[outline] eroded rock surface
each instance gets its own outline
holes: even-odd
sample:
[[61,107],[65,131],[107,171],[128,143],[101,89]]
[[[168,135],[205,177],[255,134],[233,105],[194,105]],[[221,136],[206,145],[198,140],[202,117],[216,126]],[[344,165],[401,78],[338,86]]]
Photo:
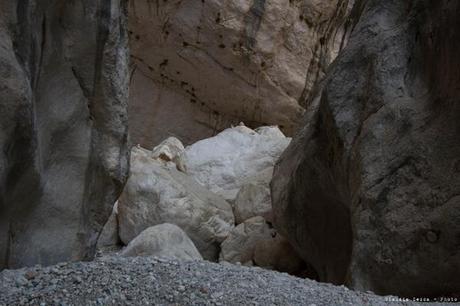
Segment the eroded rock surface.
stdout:
[[460,6],[459,2],[443,0],[437,1],[369,0],[356,5],[356,16],[361,15],[348,44],[334,64],[314,99],[308,101],[308,111],[302,130],[294,139],[275,168],[272,191],[276,227],[316,269],[321,280],[337,283],[347,282],[353,288],[385,294],[391,293],[406,296],[445,296],[460,291],[458,276],[460,272],[460,178],[459,174],[460,156],[460,102],[460,56]]
[[275,0],[271,1],[261,0],[225,1],[217,0],[195,1],[170,0],[165,1],[136,0],[130,2],[130,15],[129,22],[133,63],[131,81],[130,114],[130,126],[134,142],[150,148],[169,136],[176,136],[187,144],[211,136],[232,124],[243,121],[252,127],[272,124],[281,126],[282,130],[289,135],[296,129],[303,112],[302,101],[308,96],[314,83],[324,75],[324,71],[345,43],[347,30],[346,18],[354,1],[350,0]]
[[179,171],[186,172],[186,167],[184,157],[185,148],[180,140],[174,137],[169,137],[158,145],[153,148],[151,155],[151,157],[157,160],[161,161],[165,163],[172,162],[176,165],[176,167]]
[[235,223],[231,206],[224,199],[209,191],[184,173],[179,171],[173,162],[165,163],[161,158],[157,159],[152,157],[152,152],[141,148],[133,147],[131,155],[131,167],[129,179],[119,201],[119,220],[120,238],[126,245],[148,227],[164,223],[172,223],[182,228],[192,240],[204,258],[210,260],[216,260],[219,252],[219,245],[227,236]]
[[127,177],[129,156],[127,142],[128,34],[125,29],[127,13],[124,0],[81,0],[75,1],[38,0],[25,1],[0,1],[0,248],[0,266],[14,267],[38,264],[51,264],[59,261],[88,259],[93,256],[96,240]]

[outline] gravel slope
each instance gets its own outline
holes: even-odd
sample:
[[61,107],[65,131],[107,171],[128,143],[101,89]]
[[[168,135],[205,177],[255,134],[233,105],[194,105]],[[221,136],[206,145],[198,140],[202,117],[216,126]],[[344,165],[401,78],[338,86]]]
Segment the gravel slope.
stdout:
[[286,274],[255,268],[249,268],[231,264],[224,265],[201,261],[180,262],[167,259],[148,257],[129,258],[107,257],[88,262],[64,263],[49,267],[36,267],[17,270],[6,270],[0,273],[0,305],[284,305],[406,305],[410,303],[389,303],[386,298],[364,293],[354,292],[346,288],[293,277]]

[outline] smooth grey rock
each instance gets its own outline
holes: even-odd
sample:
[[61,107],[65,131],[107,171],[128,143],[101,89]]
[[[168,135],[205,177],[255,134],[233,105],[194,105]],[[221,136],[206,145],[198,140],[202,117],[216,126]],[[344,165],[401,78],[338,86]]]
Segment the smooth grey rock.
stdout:
[[76,1],[38,0],[23,1],[11,0],[0,3],[0,188],[0,266],[17,267],[39,263],[48,264],[68,260],[91,259],[94,253],[97,238],[110,213],[112,205],[120,193],[128,174],[129,154],[127,143],[128,51],[125,2],[116,0],[80,0]]
[[182,228],[192,240],[204,258],[210,260],[216,260],[219,252],[219,245],[227,236],[235,223],[231,206],[224,199],[209,191],[185,174],[177,170],[172,161],[168,164],[153,158],[150,151],[141,148],[133,147],[131,155],[131,167],[129,179],[119,201],[119,224],[121,241],[127,244],[144,230],[149,227],[164,223],[172,223]]
[[317,96],[308,102],[308,109],[303,127],[282,156],[275,170],[272,186],[272,194],[276,227],[317,271],[321,280],[336,283],[346,283],[353,288],[372,291],[381,294],[395,294],[405,296],[446,296],[460,291],[458,276],[460,272],[460,174],[460,120],[460,56],[460,2],[443,0],[436,1],[371,0],[357,3],[353,16],[358,22],[346,47],[331,68],[325,80],[317,90]]
[[172,258],[187,260],[202,259],[202,257],[191,240],[183,230],[175,225],[166,223],[147,228],[143,231],[127,245],[127,247],[119,254],[122,256],[152,256]]

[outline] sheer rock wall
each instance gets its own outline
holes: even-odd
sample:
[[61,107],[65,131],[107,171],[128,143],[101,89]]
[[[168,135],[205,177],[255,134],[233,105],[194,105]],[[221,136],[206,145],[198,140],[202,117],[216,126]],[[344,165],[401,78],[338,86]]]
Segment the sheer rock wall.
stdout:
[[122,189],[128,172],[129,156],[127,141],[127,106],[129,67],[127,21],[127,8],[124,0],[80,0],[76,1],[38,0],[21,1],[14,0],[0,2],[0,188],[0,267],[14,267],[37,264],[52,264],[60,261],[92,258],[97,237],[111,210],[112,206]]
[[276,227],[316,269],[322,281],[348,284],[354,289],[371,290],[380,294],[395,294],[405,296],[445,296],[460,291],[458,276],[460,269],[460,120],[460,56],[460,6],[457,1],[436,1],[370,0],[358,2],[353,15],[360,17],[347,45],[335,62],[313,98],[308,100],[306,116],[300,133],[295,137],[275,168],[274,178],[271,184]]

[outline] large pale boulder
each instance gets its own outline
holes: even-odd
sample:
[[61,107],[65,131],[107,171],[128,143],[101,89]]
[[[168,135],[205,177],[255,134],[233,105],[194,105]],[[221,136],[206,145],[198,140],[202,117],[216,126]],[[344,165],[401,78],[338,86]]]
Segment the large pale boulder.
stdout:
[[126,245],[144,230],[149,227],[164,223],[172,223],[182,228],[192,240],[205,259],[214,260],[218,258],[219,245],[227,236],[234,224],[234,219],[231,206],[225,200],[203,187],[185,174],[177,170],[173,163],[165,163],[152,157],[152,152],[144,149],[136,147],[132,149],[130,177],[119,201],[119,217],[120,238]]
[[249,179],[256,176],[263,171],[273,167],[276,161],[289,143],[291,139],[284,136],[277,127],[266,127],[261,134],[247,127],[241,125],[236,127],[227,129],[220,133],[214,137],[202,140],[186,148],[185,155],[187,167],[187,173],[194,178],[201,184],[211,191],[223,197],[233,203],[241,187],[247,183]]
[[336,61],[318,91],[318,96],[310,101],[303,128],[282,156],[275,170],[272,186],[272,194],[276,227],[317,271],[321,280],[337,283],[345,282],[352,288],[402,296],[445,296],[460,292],[459,276],[460,272],[460,120],[460,56],[460,2],[441,0],[437,1],[369,0],[356,7],[357,24],[348,44]]
[[165,1],[137,0],[130,2],[129,15],[132,61],[130,108],[130,126],[134,142],[150,148],[172,134],[188,144],[212,135],[233,124],[243,121],[253,127],[270,124],[282,126],[282,130],[289,135],[296,129],[303,112],[302,102],[309,94],[314,83],[323,76],[326,69],[346,42],[348,25],[345,21],[354,0],[270,0],[249,0],[227,1],[218,0],[194,1],[171,0]]
[[202,257],[191,240],[183,230],[175,225],[166,223],[147,228],[143,231],[134,239],[133,239],[121,253],[120,256],[152,256],[174,258],[182,260],[200,260]]
[[91,259],[95,251],[96,241],[127,178],[129,157],[127,128],[128,64],[128,34],[126,30],[126,2],[117,0],[82,0],[68,1],[46,0],[9,0],[0,2],[0,267],[17,267],[38,264],[48,265],[61,261]]

